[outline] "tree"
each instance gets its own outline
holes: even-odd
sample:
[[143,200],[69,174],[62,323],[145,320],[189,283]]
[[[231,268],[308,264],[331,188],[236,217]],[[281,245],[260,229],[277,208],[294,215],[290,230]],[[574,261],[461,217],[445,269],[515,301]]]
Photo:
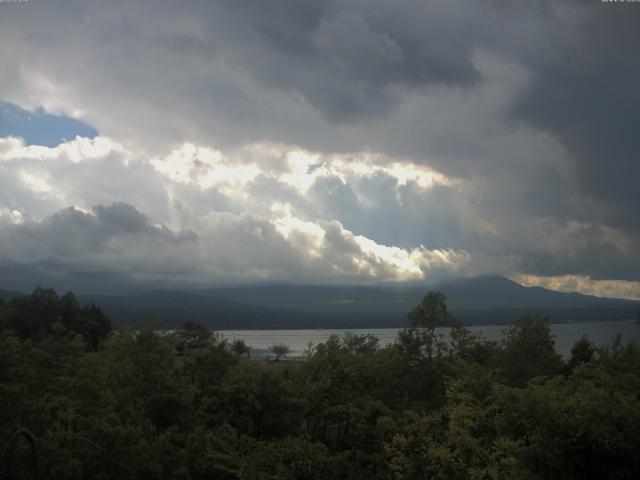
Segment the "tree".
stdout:
[[106,339],[111,332],[112,328],[110,320],[103,312],[100,307],[90,303],[90,305],[81,307],[76,314],[73,324],[69,327],[71,331],[75,331],[83,335],[88,342],[92,349],[96,349],[100,342]]
[[358,354],[366,354],[374,352],[378,349],[379,343],[379,339],[370,333],[360,335],[347,332],[342,340],[344,347],[348,349],[351,352]]
[[276,361],[279,361],[281,357],[286,357],[291,351],[290,347],[287,345],[282,343],[278,343],[270,347],[270,349],[276,356]]
[[213,330],[206,326],[192,321],[187,321],[183,323],[182,327],[175,332],[174,336],[176,340],[176,349],[179,354],[186,354],[189,350],[203,348],[212,343],[215,337],[215,334]]
[[439,327],[457,327],[461,324],[449,313],[445,295],[441,292],[429,291],[422,300],[408,315],[411,327],[400,332],[399,339],[400,345],[403,350],[414,362],[425,357],[429,359],[439,356],[446,350],[446,346],[443,335],[436,335],[435,330]]
[[570,368],[574,368],[579,365],[591,362],[594,358],[596,353],[596,349],[592,342],[584,335],[577,341],[576,341],[571,350],[571,357],[568,363]]
[[246,355],[250,359],[251,348],[247,345],[245,341],[241,339],[235,339],[230,346],[232,352],[239,357]]
[[441,292],[433,291],[429,291],[420,303],[408,315],[411,327],[416,327],[425,328],[431,331],[438,327],[449,327],[457,324],[453,316],[449,313],[447,303],[446,295]]
[[73,293],[69,292],[59,297],[55,290],[38,287],[28,296],[14,298],[4,305],[0,306],[0,328],[12,330],[22,339],[28,339],[39,342],[52,337],[72,337],[76,334],[82,335],[91,349],[95,350],[101,342],[109,336],[112,328],[109,318],[95,305],[81,305]]
[[519,386],[524,386],[527,381],[537,376],[557,374],[563,369],[562,357],[556,353],[554,336],[551,334],[548,317],[526,316],[521,318],[515,326],[505,330],[505,337],[502,342],[502,351],[500,357],[500,367],[504,369],[507,381],[510,385]]

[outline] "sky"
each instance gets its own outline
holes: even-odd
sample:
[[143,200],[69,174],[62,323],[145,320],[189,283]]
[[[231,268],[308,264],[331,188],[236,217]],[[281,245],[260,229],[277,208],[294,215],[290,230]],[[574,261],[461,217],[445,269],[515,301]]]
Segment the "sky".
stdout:
[[552,1],[296,0],[130,1],[30,0],[0,3],[0,288],[30,289],[38,284],[82,291],[112,291],[139,288],[191,288],[271,282],[305,284],[370,284],[400,282],[438,282],[477,275],[503,274],[523,284],[600,295],[640,299],[640,136],[638,118],[640,111],[640,2]]

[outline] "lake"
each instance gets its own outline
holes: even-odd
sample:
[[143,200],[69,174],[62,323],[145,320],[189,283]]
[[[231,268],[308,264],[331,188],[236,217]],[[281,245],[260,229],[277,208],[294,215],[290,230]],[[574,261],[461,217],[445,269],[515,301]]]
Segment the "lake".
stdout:
[[[315,345],[325,342],[331,334],[342,336],[346,333],[363,334],[369,333],[379,338],[381,345],[393,343],[397,336],[399,329],[389,328],[387,329],[343,329],[283,330],[227,330],[218,332],[228,339],[241,339],[252,348],[252,358],[265,358],[269,353],[269,348],[276,343],[283,343],[291,347],[291,357],[301,356],[310,341]],[[556,350],[565,357],[569,357],[571,348],[576,340],[585,335],[596,345],[609,345],[617,334],[621,334],[625,342],[633,339],[640,340],[640,326],[633,320],[628,321],[551,324],[551,329],[556,341]],[[473,333],[481,333],[490,340],[499,340],[506,325],[498,326],[472,326],[468,327]]]

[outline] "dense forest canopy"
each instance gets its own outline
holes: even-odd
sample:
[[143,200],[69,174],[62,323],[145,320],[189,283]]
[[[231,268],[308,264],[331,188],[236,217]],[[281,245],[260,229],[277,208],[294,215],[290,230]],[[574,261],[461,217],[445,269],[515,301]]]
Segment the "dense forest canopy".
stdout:
[[[58,296],[53,290],[37,289],[32,295],[0,303],[0,430],[3,443],[20,427],[32,433],[40,450],[37,465],[41,479],[479,479],[640,478],[640,349],[636,343],[624,344],[619,337],[611,346],[595,346],[586,338],[578,339],[567,361],[556,353],[547,318],[524,317],[507,330],[501,342],[489,341],[468,331],[451,316],[444,295],[432,291],[409,315],[410,326],[401,332],[395,344],[384,347],[371,335],[332,336],[326,343],[309,346],[303,359],[285,360],[286,348],[278,345],[280,361],[251,361],[249,348],[241,342],[231,343],[204,326],[188,323],[169,336],[152,330],[114,330],[98,306],[81,306],[72,294]],[[20,438],[11,449],[4,448],[1,468],[7,476],[10,462],[17,478],[28,478],[31,460],[29,443]],[[438,334],[440,325],[450,327],[450,335]]]

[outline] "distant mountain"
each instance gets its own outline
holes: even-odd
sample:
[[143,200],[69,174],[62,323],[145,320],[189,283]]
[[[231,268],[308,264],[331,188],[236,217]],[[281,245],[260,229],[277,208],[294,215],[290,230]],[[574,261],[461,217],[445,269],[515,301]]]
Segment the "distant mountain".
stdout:
[[[428,289],[415,285],[373,286],[312,286],[268,285],[185,291],[155,291],[121,296],[87,295],[80,296],[81,301],[91,301],[101,305],[116,323],[138,324],[152,322],[164,327],[174,326],[185,320],[199,321],[221,329],[264,328],[367,328],[400,327],[407,324],[407,314],[422,298]],[[554,322],[569,322],[634,319],[640,310],[640,302],[553,291],[537,287],[525,287],[504,277],[489,276],[460,280],[433,288],[446,293],[451,312],[467,324],[507,324],[526,314],[549,315]]]
[[173,328],[185,321],[193,321],[209,325],[218,329],[249,328],[309,328],[308,320],[297,312],[264,305],[239,302],[202,291],[186,291],[159,290],[127,295],[79,295],[79,301],[87,303],[94,303],[100,306],[110,317],[115,324],[134,326],[150,324],[159,328]]
[[0,299],[7,301],[13,298],[21,297],[26,295],[25,293],[14,291],[9,291],[0,289]]
[[[561,322],[634,319],[640,309],[640,302],[591,296],[582,294],[557,292],[538,287],[525,287],[502,276],[484,276],[447,283],[430,289],[442,291],[447,295],[449,307],[453,314],[468,324],[507,324],[526,314],[549,315],[553,321]],[[356,319],[360,322],[367,317],[374,325],[399,326],[406,324],[407,313],[421,300],[429,288],[413,285],[409,286],[397,285],[380,287],[344,286],[271,286],[243,287],[209,290],[210,295],[244,303],[291,309],[324,316],[325,321],[331,319],[342,321]]]
[[548,315],[553,322],[601,321],[635,319],[640,311],[640,301],[636,301],[599,297],[577,293],[567,293],[554,291],[539,287],[525,287],[504,277],[498,276],[478,277],[446,285],[438,288],[448,296],[450,310],[468,324],[503,324],[510,323],[523,315]]
[[[172,328],[187,320],[201,322],[218,329],[264,329],[335,328],[368,328],[401,327],[407,325],[407,314],[423,297],[428,289],[439,290],[447,295],[449,307],[453,314],[467,324],[509,324],[526,314],[549,315],[554,322],[573,322],[635,319],[640,311],[640,302],[552,291],[537,287],[525,287],[498,275],[453,281],[437,287],[427,287],[415,285],[359,286],[315,286],[269,285],[182,291],[176,290],[159,290],[121,295],[78,295],[81,302],[99,304],[115,324],[135,326],[151,324],[161,328]],[[21,293],[0,291],[0,298],[8,298]]]

